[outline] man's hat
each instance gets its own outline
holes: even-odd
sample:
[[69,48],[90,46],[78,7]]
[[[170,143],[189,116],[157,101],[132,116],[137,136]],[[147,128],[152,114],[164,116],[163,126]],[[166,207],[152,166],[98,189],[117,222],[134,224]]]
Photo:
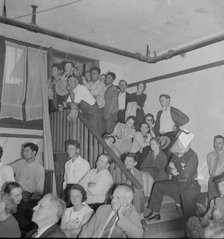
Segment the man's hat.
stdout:
[[161,149],[164,149],[168,147],[171,141],[169,137],[167,136],[163,136],[165,135],[159,137],[160,145]]

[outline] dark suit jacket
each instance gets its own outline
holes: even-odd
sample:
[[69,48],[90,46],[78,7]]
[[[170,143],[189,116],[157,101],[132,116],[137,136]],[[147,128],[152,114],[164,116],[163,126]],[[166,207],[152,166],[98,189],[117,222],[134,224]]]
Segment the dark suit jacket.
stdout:
[[[171,116],[171,117],[177,128],[178,129],[179,127],[184,125],[190,121],[188,120],[190,120],[188,116],[178,109],[171,106],[170,110]],[[155,128],[154,126],[156,136],[158,136],[160,135],[159,130],[160,132],[160,120],[162,112],[162,110],[160,110],[157,114],[155,125]]]
[[[55,224],[54,225],[47,229],[40,237],[41,238],[66,238],[66,236],[64,232],[60,229],[59,225]],[[26,234],[26,238],[31,238],[33,234],[37,231],[37,228],[32,230]]]
[[105,99],[104,113],[104,117],[105,119],[109,119],[111,114],[118,112],[118,92],[119,94],[117,87],[112,84],[106,89],[104,97]]

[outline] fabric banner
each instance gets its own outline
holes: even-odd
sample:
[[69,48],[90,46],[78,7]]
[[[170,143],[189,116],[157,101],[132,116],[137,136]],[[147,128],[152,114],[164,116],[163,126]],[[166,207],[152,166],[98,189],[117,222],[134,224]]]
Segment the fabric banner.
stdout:
[[2,86],[1,107],[0,118],[12,118],[20,120],[24,120],[23,119],[22,105],[25,99],[26,81],[26,69],[27,51],[26,47],[10,42],[6,41],[5,44],[6,45],[5,62],[3,80]]

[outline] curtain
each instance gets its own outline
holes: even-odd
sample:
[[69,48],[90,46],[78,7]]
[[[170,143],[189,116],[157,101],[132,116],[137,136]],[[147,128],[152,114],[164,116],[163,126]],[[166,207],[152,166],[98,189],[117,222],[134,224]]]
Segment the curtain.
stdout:
[[[48,67],[47,60],[47,52],[45,51],[29,47],[28,48],[28,79],[26,101],[26,116],[27,120],[39,119],[43,119],[43,143],[44,161],[44,165],[45,169],[54,171],[54,165],[52,145],[52,141],[50,127],[50,123],[48,105],[48,91],[47,82],[48,72],[47,65]],[[53,192],[56,196],[56,190],[55,173],[53,179]]]
[[26,120],[28,121],[32,120],[41,119],[43,118],[42,105],[42,92],[41,83],[42,79],[47,79],[47,70],[44,69],[47,67],[47,62],[44,56],[44,52],[38,49],[28,47],[28,80],[27,84],[26,103],[25,107],[26,115]]
[[0,118],[12,118],[20,120],[23,120],[22,104],[23,104],[25,98],[26,80],[26,64],[27,52],[26,47],[13,43],[6,41],[5,43],[6,47],[5,58],[5,63],[4,70],[2,87],[1,106]]

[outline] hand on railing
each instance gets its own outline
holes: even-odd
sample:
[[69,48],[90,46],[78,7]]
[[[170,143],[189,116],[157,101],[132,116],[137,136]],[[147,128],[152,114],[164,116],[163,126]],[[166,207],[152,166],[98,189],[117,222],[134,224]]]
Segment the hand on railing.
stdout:
[[71,109],[67,117],[67,120],[71,121],[75,120],[75,119],[78,115],[78,109]]

